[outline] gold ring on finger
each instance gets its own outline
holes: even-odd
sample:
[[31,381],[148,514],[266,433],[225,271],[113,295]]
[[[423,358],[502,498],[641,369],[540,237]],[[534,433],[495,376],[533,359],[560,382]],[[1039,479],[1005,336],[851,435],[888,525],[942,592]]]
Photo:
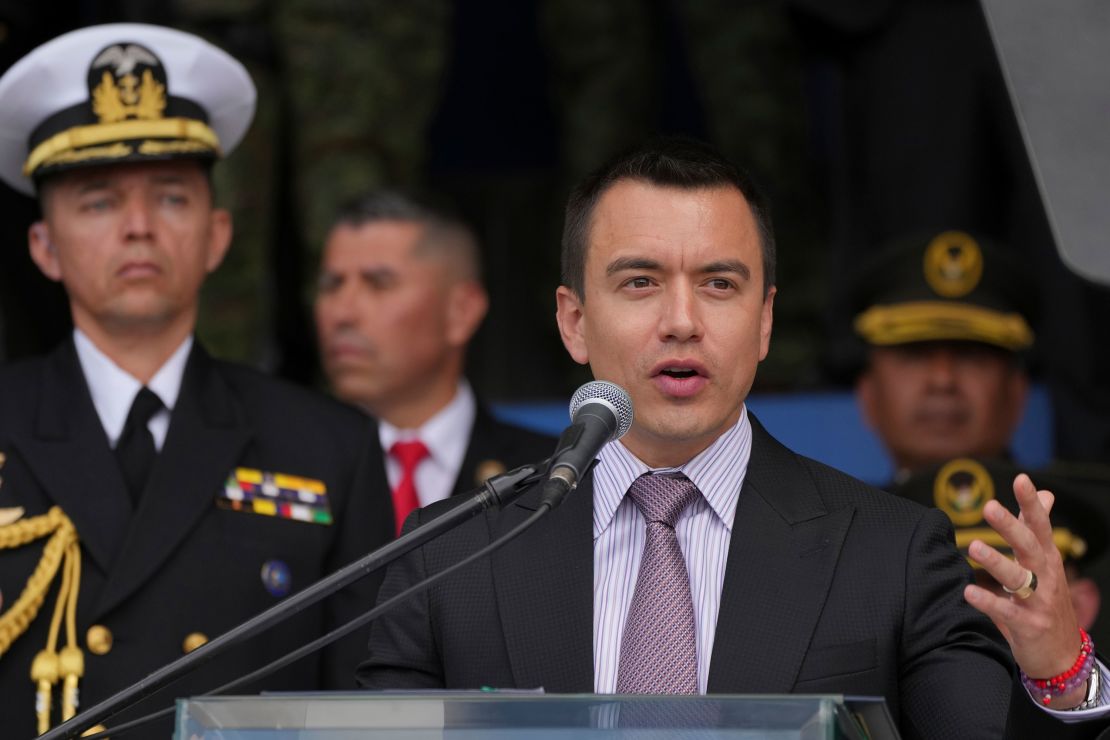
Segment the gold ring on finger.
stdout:
[[1033,571],[1026,569],[1026,578],[1023,584],[1018,589],[1011,589],[1004,585],[1002,586],[1004,591],[1022,600],[1029,598],[1037,588],[1037,577]]

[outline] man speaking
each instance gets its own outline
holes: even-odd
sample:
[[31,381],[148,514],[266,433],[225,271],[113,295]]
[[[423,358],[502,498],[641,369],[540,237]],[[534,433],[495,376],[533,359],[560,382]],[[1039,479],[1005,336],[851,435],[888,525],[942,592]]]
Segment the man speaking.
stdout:
[[[622,156],[588,178],[569,197],[563,241],[563,284],[557,291],[557,317],[564,345],[574,359],[630,392],[636,417],[627,435],[601,449],[598,465],[557,510],[497,553],[392,612],[375,625],[360,680],[368,688],[540,687],[555,693],[821,693],[883,696],[905,737],[1054,737],[1098,731],[1098,720],[1069,726],[1056,718],[1084,719],[1100,701],[1100,672],[1076,623],[1046,510],[1052,494],[1038,494],[1023,476],[1014,482],[1023,520],[994,505],[986,519],[1011,543],[1020,565],[979,542],[970,554],[1015,594],[1004,598],[969,584],[969,569],[952,543],[951,526],[942,513],[893,497],[788,450],[774,440],[744,408],[759,363],[769,351],[775,294],[774,240],[765,203],[745,175],[709,148],[696,142],[663,139]],[[520,523],[538,506],[539,490],[527,493],[503,512],[473,520],[389,569],[381,599],[449,565]],[[1032,696],[1022,685],[1066,674],[1062,687]]]

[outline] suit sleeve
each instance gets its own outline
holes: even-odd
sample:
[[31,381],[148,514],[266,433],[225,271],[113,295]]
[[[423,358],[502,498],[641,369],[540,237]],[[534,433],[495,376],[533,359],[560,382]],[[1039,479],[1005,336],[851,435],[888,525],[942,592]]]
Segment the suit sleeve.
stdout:
[[[339,529],[327,561],[328,573],[334,572],[389,542],[393,536],[393,515],[383,465],[374,440],[368,436],[357,436],[360,454],[348,456],[355,461],[349,474],[350,481],[344,492],[342,510],[336,513],[335,524]],[[327,647],[323,653],[321,681],[325,689],[350,691],[356,689],[355,670],[364,654],[370,627],[364,626]],[[383,576],[379,570],[370,574],[343,589],[325,602],[325,629],[333,630],[362,615],[374,605]]]
[[903,708],[902,729],[906,739],[934,737],[1002,737],[1009,705],[1013,670],[1009,651],[995,627],[963,599],[963,589],[969,581],[967,565],[955,547],[951,524],[941,511],[927,510],[917,524],[908,551],[905,579],[906,587],[900,677],[900,699]]
[[[445,687],[442,663],[432,626],[430,599],[435,589],[430,589],[400,603],[373,623],[370,630],[369,657],[357,667],[356,677],[359,686],[368,689],[436,689]],[[391,564],[388,568],[379,595],[379,604],[427,577],[428,573],[423,548],[418,548]],[[406,521],[402,533],[407,533],[421,522],[422,512],[418,509]]]

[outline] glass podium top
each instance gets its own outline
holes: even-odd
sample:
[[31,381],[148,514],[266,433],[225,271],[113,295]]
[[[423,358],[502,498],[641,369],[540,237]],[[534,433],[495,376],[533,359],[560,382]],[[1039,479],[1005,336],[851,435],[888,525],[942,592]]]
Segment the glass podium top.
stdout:
[[[776,740],[829,740],[892,737],[865,731],[867,720],[845,708],[843,696],[649,696],[549,695],[527,692],[361,692],[357,693],[274,694],[244,697],[205,697],[178,700],[175,737],[185,740],[272,740],[294,738],[301,740],[345,740],[353,738],[447,739],[462,740],[525,738],[529,740],[583,740],[607,738],[766,738]],[[885,716],[885,706],[879,701],[876,705]]]

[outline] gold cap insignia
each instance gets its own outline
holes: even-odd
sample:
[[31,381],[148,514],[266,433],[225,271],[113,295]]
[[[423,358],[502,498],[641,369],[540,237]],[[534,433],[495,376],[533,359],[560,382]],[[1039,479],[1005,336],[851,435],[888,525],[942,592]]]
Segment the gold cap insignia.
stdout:
[[90,97],[93,111],[101,124],[114,123],[128,119],[153,120],[162,118],[166,105],[166,77],[163,65],[151,51],[138,44],[128,43],[109,46],[99,53],[90,67],[89,76]]
[[987,502],[995,498],[995,489],[991,475],[983,465],[972,459],[960,458],[950,461],[941,468],[934,481],[934,501],[937,507],[947,514],[956,527],[965,527],[979,523],[983,520],[983,509]]
[[927,246],[924,256],[924,277],[931,288],[939,295],[946,298],[957,298],[967,295],[976,288],[982,276],[983,264],[983,253],[976,241],[967,233],[960,231],[949,231],[936,236]]
[[124,41],[103,47],[95,55],[86,75],[88,99],[79,104],[55,113],[32,132],[30,152],[23,166],[23,174],[30,176],[79,165],[157,157],[216,157],[220,155],[220,139],[208,123],[206,112],[197,102],[168,94],[166,66],[147,46]]

